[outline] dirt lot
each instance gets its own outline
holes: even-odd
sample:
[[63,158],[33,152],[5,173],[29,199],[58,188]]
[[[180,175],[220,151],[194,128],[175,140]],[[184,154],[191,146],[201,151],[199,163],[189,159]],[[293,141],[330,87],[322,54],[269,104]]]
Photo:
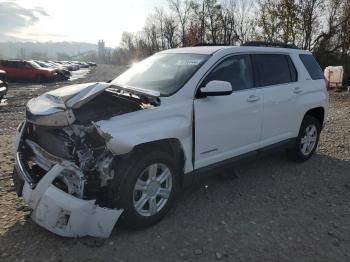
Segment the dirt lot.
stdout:
[[[350,94],[331,93],[331,106],[328,118],[317,153],[312,160],[303,164],[296,164],[288,160],[283,152],[255,160],[242,166],[236,176],[228,177],[216,176],[197,184],[183,192],[176,205],[163,221],[153,227],[142,230],[133,231],[118,223],[109,240],[89,238],[75,239],[67,239],[56,236],[31,222],[28,209],[21,199],[17,198],[11,186],[12,182],[10,178],[13,166],[13,142],[15,129],[24,116],[24,105],[27,100],[49,89],[56,88],[67,83],[42,86],[33,85],[29,86],[17,85],[10,86],[8,105],[0,106],[0,252],[0,261],[196,261],[211,261],[215,260],[240,261],[350,261]],[[73,82],[105,81],[114,77],[122,68],[108,66],[99,66],[82,79]]]

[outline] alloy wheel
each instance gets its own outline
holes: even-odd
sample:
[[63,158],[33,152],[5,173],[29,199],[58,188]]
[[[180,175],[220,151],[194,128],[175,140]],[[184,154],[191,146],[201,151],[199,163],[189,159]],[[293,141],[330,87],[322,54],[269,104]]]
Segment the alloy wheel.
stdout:
[[142,171],[140,175],[136,181],[133,192],[133,204],[136,211],[139,215],[144,216],[151,216],[157,214],[167,203],[171,193],[172,189],[172,174],[169,168],[165,164],[159,163],[155,163],[150,165]]
[[317,131],[317,127],[313,124],[309,124],[305,129],[303,137],[301,139],[300,144],[300,148],[301,152],[304,156],[308,156],[314,150],[317,140],[318,133]]

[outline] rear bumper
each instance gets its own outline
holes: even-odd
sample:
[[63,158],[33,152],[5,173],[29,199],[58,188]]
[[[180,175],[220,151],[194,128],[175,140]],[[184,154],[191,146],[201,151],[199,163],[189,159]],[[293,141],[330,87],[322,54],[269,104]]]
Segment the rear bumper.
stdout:
[[[22,160],[21,152],[17,152],[15,158],[15,165],[13,177],[17,193],[23,197],[25,201],[33,211],[31,217],[35,222],[50,231],[61,236],[68,237],[82,237],[87,235],[95,237],[107,238],[111,233],[116,222],[123,211],[122,209],[114,209],[104,208],[96,205],[95,200],[84,200],[67,193],[53,185],[55,178],[66,172],[80,172],[75,164],[68,161],[62,161],[51,166],[47,173],[43,175],[39,181],[32,177],[30,170],[26,170],[26,165]],[[21,136],[21,132],[24,128],[19,128],[17,136]],[[49,163],[53,159],[48,159]]]

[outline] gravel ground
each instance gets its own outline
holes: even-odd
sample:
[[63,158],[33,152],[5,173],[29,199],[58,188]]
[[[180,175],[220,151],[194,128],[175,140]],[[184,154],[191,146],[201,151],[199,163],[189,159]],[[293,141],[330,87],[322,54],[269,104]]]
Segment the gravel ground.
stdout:
[[[17,198],[11,186],[12,182],[10,178],[13,166],[13,142],[15,129],[24,116],[24,105],[27,100],[47,90],[67,84],[68,82],[43,86],[31,85],[27,86],[17,85],[10,86],[7,105],[0,106],[0,253],[0,261],[197,261],[211,261],[215,260],[240,261],[350,261],[350,93],[330,93],[331,105],[329,115],[316,155],[307,163],[297,164],[288,160],[284,153],[278,153],[255,160],[241,166],[234,176],[215,176],[203,181],[184,191],[175,206],[161,222],[150,228],[135,231],[129,229],[118,223],[110,238],[106,240],[92,238],[68,239],[59,237],[34,224],[29,218],[29,210],[21,199]],[[99,66],[82,78],[73,82],[105,81],[112,78],[121,71],[121,67]]]

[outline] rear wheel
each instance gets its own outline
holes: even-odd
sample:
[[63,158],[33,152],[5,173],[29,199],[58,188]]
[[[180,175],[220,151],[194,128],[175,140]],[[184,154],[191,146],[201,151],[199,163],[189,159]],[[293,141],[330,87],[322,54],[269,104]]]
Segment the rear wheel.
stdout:
[[110,187],[110,195],[115,205],[124,209],[122,217],[123,222],[129,226],[135,228],[150,226],[163,218],[172,206],[178,191],[179,183],[177,167],[173,157],[168,153],[159,151],[153,152],[147,152],[143,151],[135,154],[119,166],[116,171],[117,176]]
[[317,147],[319,139],[320,132],[321,130],[319,121],[314,117],[308,115],[304,117],[297,139],[294,146],[289,152],[290,157],[294,160],[298,162],[303,162],[311,158],[315,151]]

